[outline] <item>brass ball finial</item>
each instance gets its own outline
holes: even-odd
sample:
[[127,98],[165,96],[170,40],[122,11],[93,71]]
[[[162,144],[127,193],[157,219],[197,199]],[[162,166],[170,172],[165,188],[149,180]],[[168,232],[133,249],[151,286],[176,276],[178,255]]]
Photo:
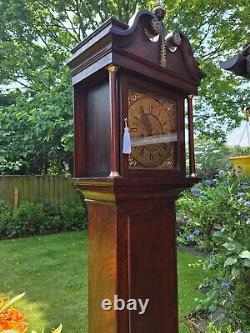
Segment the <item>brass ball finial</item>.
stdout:
[[160,22],[161,21],[164,19],[166,13],[165,9],[161,6],[160,5],[158,6],[153,9],[153,13],[156,15]]

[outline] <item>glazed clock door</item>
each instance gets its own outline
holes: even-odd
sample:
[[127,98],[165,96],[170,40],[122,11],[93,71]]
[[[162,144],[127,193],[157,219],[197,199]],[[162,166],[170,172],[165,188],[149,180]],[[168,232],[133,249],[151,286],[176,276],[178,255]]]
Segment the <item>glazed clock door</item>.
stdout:
[[176,162],[175,158],[176,152],[177,133],[176,124],[176,102],[163,97],[139,93],[132,88],[129,92],[129,98],[128,119],[132,141],[132,151],[130,159],[130,168],[159,168],[174,169],[176,166]]
[[131,140],[131,154],[126,157],[127,174],[150,176],[153,175],[176,175],[181,173],[184,169],[182,161],[180,159],[180,151],[184,149],[184,136],[180,137],[180,132],[184,130],[180,127],[180,119],[185,116],[183,114],[182,102],[179,97],[161,86],[146,83],[141,80],[133,79],[133,83],[127,82],[127,88],[125,96],[126,102],[124,117],[128,118]]

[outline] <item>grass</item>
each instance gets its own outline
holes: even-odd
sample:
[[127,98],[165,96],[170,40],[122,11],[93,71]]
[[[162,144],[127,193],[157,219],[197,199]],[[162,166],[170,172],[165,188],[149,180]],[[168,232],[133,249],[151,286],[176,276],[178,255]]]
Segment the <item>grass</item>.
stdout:
[[[41,332],[41,328],[45,328],[45,332],[49,331],[53,327],[57,327],[62,321],[64,333],[88,333],[87,324],[87,237],[86,232],[70,232],[72,233],[59,234],[14,240],[0,241],[0,293],[14,296],[24,291],[26,292],[26,297],[18,305],[29,319],[30,327]],[[185,333],[190,332],[183,322],[184,315],[194,308],[195,306],[194,298],[199,295],[197,286],[202,277],[202,270],[196,265],[189,265],[197,262],[197,256],[184,251],[179,251],[178,257],[179,265],[179,281],[180,333]]]
[[185,315],[193,311],[197,305],[195,298],[202,297],[201,292],[197,289],[200,283],[204,277],[204,273],[201,267],[202,262],[204,259],[188,252],[183,250],[178,250],[178,279],[179,309],[180,325],[179,329],[180,333],[189,333],[190,329],[185,325],[184,320]]

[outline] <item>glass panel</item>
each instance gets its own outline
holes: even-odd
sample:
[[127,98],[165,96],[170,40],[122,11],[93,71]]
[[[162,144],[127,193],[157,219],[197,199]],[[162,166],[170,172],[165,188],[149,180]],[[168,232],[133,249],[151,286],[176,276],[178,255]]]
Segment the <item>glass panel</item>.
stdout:
[[130,87],[128,95],[128,120],[132,144],[132,150],[129,164],[130,168],[148,168],[175,169],[177,165],[177,132],[176,109],[176,101],[168,98],[164,96],[152,93],[146,93],[134,87]]

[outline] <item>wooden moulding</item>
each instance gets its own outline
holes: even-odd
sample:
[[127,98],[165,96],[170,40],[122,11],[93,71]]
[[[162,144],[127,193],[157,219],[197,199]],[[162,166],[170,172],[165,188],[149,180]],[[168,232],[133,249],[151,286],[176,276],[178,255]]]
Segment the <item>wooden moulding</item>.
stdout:
[[134,178],[130,177],[116,177],[114,178],[81,178],[75,179],[76,186],[82,193],[86,200],[90,200],[108,202],[119,202],[124,201],[167,198],[172,196],[176,198],[183,189],[191,187],[195,183],[199,181],[200,179],[196,177],[188,178],[157,178],[159,179],[138,177]]
[[158,20],[154,13],[142,9],[133,19],[129,25],[123,23],[115,19],[111,19],[106,22],[74,48],[72,52],[72,57],[67,64],[71,68],[73,84],[74,85],[92,75],[108,65],[113,63],[123,68],[138,74],[142,74],[151,78],[170,85],[188,93],[197,94],[197,87],[204,76],[197,63],[193,55],[192,49],[189,40],[183,32],[179,31],[182,42],[174,53],[167,49],[166,56],[166,69],[160,65],[160,40],[153,42],[147,36],[147,30],[150,29],[152,20]]

